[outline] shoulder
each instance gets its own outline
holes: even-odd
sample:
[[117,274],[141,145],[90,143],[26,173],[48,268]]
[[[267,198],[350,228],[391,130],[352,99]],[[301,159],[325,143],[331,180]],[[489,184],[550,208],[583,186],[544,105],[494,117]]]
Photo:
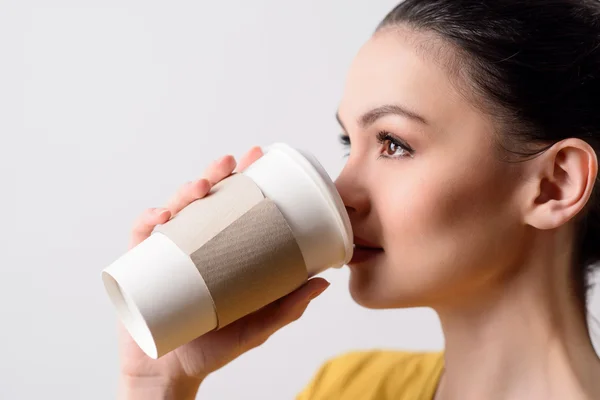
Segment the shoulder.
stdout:
[[346,353],[331,359],[324,365],[333,370],[342,369],[340,370],[357,369],[372,369],[379,370],[394,369],[411,370],[424,368],[435,364],[443,358],[442,353],[435,352],[416,352],[396,351],[375,350],[371,351],[357,351]]
[[333,398],[357,399],[416,398],[416,394],[427,397],[429,392],[433,394],[443,367],[443,354],[438,352],[367,351],[357,351],[344,354],[328,361],[322,366],[306,389],[297,399],[301,400]]

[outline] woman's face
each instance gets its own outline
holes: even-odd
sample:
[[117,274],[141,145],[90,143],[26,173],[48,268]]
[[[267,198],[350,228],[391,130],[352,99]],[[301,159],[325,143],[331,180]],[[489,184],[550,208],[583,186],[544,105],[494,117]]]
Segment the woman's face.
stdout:
[[446,305],[488,288],[490,282],[498,279],[517,263],[525,242],[525,227],[519,215],[516,194],[521,183],[520,164],[503,161],[494,137],[494,128],[491,118],[479,111],[457,90],[434,42],[420,34],[402,30],[388,30],[377,33],[361,50],[352,64],[339,110],[339,120],[351,143],[347,163],[336,183],[349,212],[357,243],[367,242],[384,250],[380,251],[364,251],[357,247],[355,258],[350,264],[351,274],[350,290],[355,300],[366,307],[379,308]]

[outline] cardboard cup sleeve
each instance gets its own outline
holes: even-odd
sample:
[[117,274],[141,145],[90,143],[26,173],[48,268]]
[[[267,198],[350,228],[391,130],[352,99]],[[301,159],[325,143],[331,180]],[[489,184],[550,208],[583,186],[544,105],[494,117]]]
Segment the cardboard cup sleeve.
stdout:
[[152,358],[157,358],[210,331],[222,328],[284,296],[300,286],[310,277],[329,267],[344,265],[352,255],[351,228],[343,204],[332,183],[315,160],[284,145],[276,145],[244,173],[234,174],[213,187],[207,196],[190,204],[166,224],[157,227],[150,237],[122,256],[104,270],[102,276],[106,290],[122,322],[141,349]]
[[142,349],[156,359],[179,346],[211,330],[220,328],[288,294],[307,280],[307,272],[301,251],[287,222],[273,201],[266,199],[251,179],[241,174],[236,174],[216,185],[207,197],[190,205],[169,222],[156,228],[152,236],[105,271],[104,279],[126,327]]
[[218,327],[220,328],[288,294],[305,282],[308,277],[302,254],[287,223],[273,202],[265,199],[239,218],[190,256],[198,268],[211,294],[217,314]]

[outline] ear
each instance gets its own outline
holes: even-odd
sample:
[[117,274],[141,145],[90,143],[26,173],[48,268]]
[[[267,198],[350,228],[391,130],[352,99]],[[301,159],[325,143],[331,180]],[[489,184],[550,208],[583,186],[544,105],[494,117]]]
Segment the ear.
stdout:
[[552,229],[557,228],[565,224],[573,218],[584,208],[592,193],[596,181],[598,166],[597,156],[593,148],[583,140],[577,139],[567,139],[556,144],[534,160],[528,181],[527,200],[528,205],[525,214],[525,222],[529,225],[539,229]]

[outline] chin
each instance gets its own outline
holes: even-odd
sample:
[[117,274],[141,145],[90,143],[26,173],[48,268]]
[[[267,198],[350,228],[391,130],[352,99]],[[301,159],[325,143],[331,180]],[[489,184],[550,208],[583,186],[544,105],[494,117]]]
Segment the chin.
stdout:
[[[376,269],[372,268],[357,267],[351,266],[350,269],[349,291],[352,298],[356,303],[363,307],[371,309],[394,309],[403,308],[424,307],[428,306],[427,302],[423,293],[418,289],[418,284],[410,285],[410,289],[401,285],[396,285],[394,278],[375,273]],[[407,279],[402,282],[407,284]]]
[[373,277],[366,274],[362,274],[358,272],[352,271],[350,276],[349,287],[349,291],[352,298],[356,303],[363,307],[371,309],[380,309],[397,308],[396,302],[391,299],[387,296],[385,296],[380,285],[372,279]]

